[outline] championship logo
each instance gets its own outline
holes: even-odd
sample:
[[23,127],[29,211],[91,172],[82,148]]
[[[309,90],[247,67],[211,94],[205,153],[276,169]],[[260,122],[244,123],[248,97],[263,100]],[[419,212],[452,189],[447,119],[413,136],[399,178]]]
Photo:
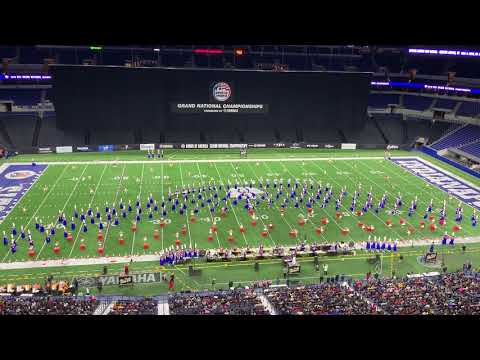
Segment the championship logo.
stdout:
[[222,102],[226,101],[230,98],[231,94],[231,89],[229,85],[227,83],[223,82],[218,82],[220,83],[216,83],[213,87],[213,96],[215,100]]
[[19,171],[16,171],[10,172],[5,175],[5,179],[6,178],[10,180],[22,180],[33,176],[36,175],[36,172],[29,170],[23,170]]

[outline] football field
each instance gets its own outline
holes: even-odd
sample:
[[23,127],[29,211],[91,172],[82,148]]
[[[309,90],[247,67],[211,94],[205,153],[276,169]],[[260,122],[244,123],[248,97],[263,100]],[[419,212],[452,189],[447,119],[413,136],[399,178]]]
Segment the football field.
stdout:
[[[292,245],[301,243],[364,242],[370,236],[388,240],[431,239],[439,240],[446,230],[451,236],[455,211],[460,200],[407,171],[392,161],[383,159],[383,151],[357,151],[354,156],[326,151],[323,156],[316,152],[263,152],[259,157],[253,152],[243,161],[235,151],[227,154],[188,152],[182,153],[171,151],[164,160],[146,159],[145,154],[135,153],[124,158],[116,154],[109,159],[102,158],[103,154],[74,154],[59,156],[33,156],[38,164],[31,167],[34,171],[45,164],[46,168],[1,222],[0,230],[4,231],[10,243],[0,245],[0,263],[34,260],[44,260],[156,254],[175,247],[177,238],[186,248],[254,248],[262,245],[266,247]],[[461,229],[455,233],[455,237],[474,237],[480,235],[480,230],[469,223],[474,209],[465,203]],[[70,229],[75,206],[80,215],[91,208],[94,214],[99,210],[103,226],[103,241],[98,241],[99,221],[94,215],[94,225],[88,215],[86,220],[87,232],[82,228],[80,219],[74,218],[75,230]],[[371,190],[374,208],[384,193],[388,196],[387,205],[376,214],[371,208],[364,214],[357,213],[366,201]],[[236,199],[244,191],[257,194],[253,202],[254,216],[245,207],[245,199]],[[45,241],[46,235],[34,227],[36,223],[44,224],[47,233],[51,224],[56,230],[49,243]],[[309,215],[306,204],[309,197],[315,198],[319,183],[323,191],[320,197],[312,206],[313,210]],[[446,200],[447,222],[443,227],[438,222],[438,211]],[[333,197],[324,208],[319,207],[327,186],[333,189]],[[352,195],[361,183],[361,192],[355,212],[350,211]],[[117,210],[119,225],[107,221],[106,207]],[[424,220],[425,209],[433,199],[435,221]],[[338,212],[335,208],[335,200],[344,186],[348,192]],[[137,196],[142,209],[135,233],[130,229],[135,221]],[[20,226],[32,233],[33,254],[26,238],[21,238]],[[395,198],[400,192],[403,204],[397,214],[391,214]],[[184,203],[183,190],[205,188],[202,199],[198,199],[198,192],[189,194]],[[59,212],[66,215],[66,230],[71,236],[70,240],[64,237],[64,226],[58,222]],[[17,247],[15,253],[11,252],[10,239],[13,226],[16,230]],[[412,216],[407,216],[408,206],[417,196],[417,209]],[[130,201],[133,210],[124,217],[120,215],[120,202],[127,208]],[[284,189],[279,198],[275,198],[278,188],[274,188],[274,183],[283,183]],[[300,191],[305,183],[307,192],[305,198],[300,203]],[[293,198],[289,196],[297,180],[299,185]],[[282,213],[281,206],[285,198],[290,198]],[[162,215],[161,207],[162,199],[165,204],[166,215]],[[185,202],[186,209],[183,215],[178,211]],[[173,211],[177,191],[179,204]],[[428,227],[434,221],[437,228],[433,231]],[[222,207],[228,207],[227,213],[222,215]],[[172,201],[168,201],[169,192],[173,193]],[[23,158],[12,158],[11,164]],[[422,229],[419,224],[426,221],[426,226]],[[218,231],[210,231],[214,223]],[[158,239],[154,239],[154,232],[158,230]],[[160,209],[154,211],[155,201]],[[268,198],[275,200],[269,204]]]

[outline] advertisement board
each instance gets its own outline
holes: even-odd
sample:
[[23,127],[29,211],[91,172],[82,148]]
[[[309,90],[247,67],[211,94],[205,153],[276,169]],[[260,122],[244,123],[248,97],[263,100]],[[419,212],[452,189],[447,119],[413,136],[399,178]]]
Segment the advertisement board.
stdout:
[[143,151],[151,150],[155,150],[155,144],[140,144],[140,150]]
[[98,147],[98,151],[101,152],[112,152],[113,150],[113,145],[99,145]]
[[355,150],[356,148],[356,144],[352,143],[342,143],[341,145],[341,149],[351,150]]
[[39,148],[38,149],[38,153],[51,153],[53,152],[52,148],[48,147],[41,147]]
[[56,152],[59,153],[72,153],[73,151],[73,147],[71,146],[57,146],[56,148]]

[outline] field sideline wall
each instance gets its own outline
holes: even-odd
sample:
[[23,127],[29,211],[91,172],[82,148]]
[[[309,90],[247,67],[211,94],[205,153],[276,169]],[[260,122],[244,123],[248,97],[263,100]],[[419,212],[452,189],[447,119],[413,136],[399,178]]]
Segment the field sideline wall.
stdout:
[[480,178],[480,173],[469,168],[465,166],[447,158],[438,154],[437,151],[429,147],[423,146],[421,149],[422,152],[432,157],[450,165],[473,176],[477,178]]

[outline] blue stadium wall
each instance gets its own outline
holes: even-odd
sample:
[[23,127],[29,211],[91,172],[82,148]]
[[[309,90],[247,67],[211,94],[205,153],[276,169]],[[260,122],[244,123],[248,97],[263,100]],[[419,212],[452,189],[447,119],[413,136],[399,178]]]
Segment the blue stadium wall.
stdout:
[[477,172],[465,166],[445,157],[438,154],[436,150],[431,148],[427,146],[422,146],[420,150],[424,153],[433,157],[434,158],[439,160],[467,173],[477,178],[480,178],[480,174]]

